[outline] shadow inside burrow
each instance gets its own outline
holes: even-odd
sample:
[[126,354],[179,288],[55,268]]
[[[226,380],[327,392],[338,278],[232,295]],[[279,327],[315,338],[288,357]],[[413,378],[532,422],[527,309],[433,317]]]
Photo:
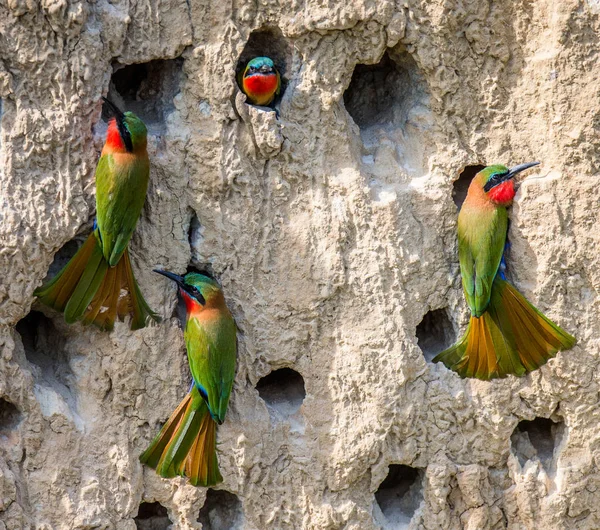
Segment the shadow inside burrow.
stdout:
[[386,529],[404,528],[409,526],[414,515],[423,501],[423,489],[424,475],[422,470],[405,465],[390,464],[387,476],[381,484],[375,494],[375,499],[384,519],[382,526]]
[[486,165],[476,164],[467,166],[460,172],[458,179],[455,180],[453,184],[452,196],[453,200],[459,212],[466,198],[469,186],[470,186],[471,182],[478,172],[485,168]]
[[245,521],[242,504],[240,500],[236,495],[225,490],[219,490],[209,489],[207,493],[205,502],[199,513],[198,522],[202,524],[203,530],[243,530]]
[[281,368],[272,371],[258,381],[256,388],[260,397],[265,403],[269,411],[278,419],[288,418],[296,413],[301,407],[306,396],[304,380],[300,373],[290,368]]
[[385,181],[396,182],[401,174],[405,174],[411,177],[419,177],[427,172],[428,146],[435,143],[428,138],[433,134],[435,121],[430,106],[428,87],[413,57],[403,46],[387,50],[377,64],[359,64],[355,67],[348,87],[344,93],[343,100],[345,109],[359,129],[363,147],[363,165]]
[[168,512],[166,508],[158,502],[142,502],[139,507],[137,516],[134,519],[135,525],[137,530],[168,530],[171,526],[172,523],[168,515]]
[[454,327],[448,313],[448,308],[434,310],[428,311],[416,328],[416,333],[417,343],[423,354],[427,362],[432,362],[433,358],[441,352],[452,345],[456,341],[457,337]]
[[[180,87],[183,76],[183,58],[179,57],[174,59],[155,60],[144,63],[125,65],[113,63],[113,72],[109,85],[107,98],[122,110],[134,112],[145,124],[148,130],[149,134],[157,136],[165,133],[165,122],[167,115],[175,109],[174,98],[180,91]],[[102,109],[102,118],[106,123],[112,115],[105,102]]]
[[281,83],[280,93],[276,95],[274,100],[269,106],[275,108],[279,108],[282,99],[289,83],[294,50],[292,45],[289,40],[285,38],[279,28],[269,26],[252,31],[237,61],[235,72],[236,85],[241,89],[241,80],[245,69],[249,61],[256,57],[266,56],[273,60],[274,64],[280,75]]
[[17,406],[5,397],[0,397],[0,445],[2,445],[2,439],[7,440],[11,443],[18,441],[18,434],[17,432],[24,417],[22,413]]
[[[16,330],[20,337],[26,358],[35,380],[38,385],[47,386],[62,397],[72,411],[76,413],[76,398],[72,391],[75,381],[71,365],[72,357],[67,351],[68,338],[60,327],[55,325],[54,321],[41,312],[33,310],[16,324]],[[61,314],[56,318],[62,318]]]
[[537,417],[532,420],[522,420],[516,427],[511,436],[510,442],[511,452],[517,459],[522,469],[525,467],[528,461],[539,461],[549,478],[554,479],[556,473],[558,456],[558,449],[566,440],[566,427],[564,422],[556,422],[548,418]]

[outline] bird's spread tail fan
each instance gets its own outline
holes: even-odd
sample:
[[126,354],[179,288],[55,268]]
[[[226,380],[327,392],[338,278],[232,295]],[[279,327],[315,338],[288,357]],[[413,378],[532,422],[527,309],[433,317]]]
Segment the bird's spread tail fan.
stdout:
[[188,477],[192,485],[208,487],[222,482],[222,477],[219,471],[216,450],[216,423],[211,417],[207,406],[195,386],[181,402],[148,448],[140,457],[140,461],[155,469],[160,476],[167,478],[179,475]]
[[465,335],[454,345],[437,355],[432,361],[443,363],[463,377],[473,377],[486,380],[506,376],[510,374],[521,376],[543,365],[560,350],[572,349],[576,342],[575,338],[549,320],[531,304],[509,283],[497,277],[494,281],[489,305],[486,312],[480,318],[472,316]]
[[109,267],[93,232],[76,254],[52,280],[35,290],[34,294],[45,304],[65,314],[65,320],[69,323],[81,320],[86,324],[92,323],[105,330],[112,330],[116,316],[122,320],[128,315],[132,316],[131,325],[132,330],[144,328],[149,318],[158,319],[144,299],[134,278],[127,249],[115,267]]

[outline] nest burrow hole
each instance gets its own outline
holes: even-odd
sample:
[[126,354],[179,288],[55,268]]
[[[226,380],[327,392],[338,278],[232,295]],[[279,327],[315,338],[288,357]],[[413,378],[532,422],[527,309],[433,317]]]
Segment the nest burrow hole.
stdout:
[[237,81],[244,70],[248,62],[256,57],[269,57],[274,63],[276,68],[280,74],[281,82],[281,88],[280,93],[275,99],[275,104],[282,98],[288,83],[290,71],[292,63],[292,47],[288,40],[284,37],[280,29],[276,27],[266,27],[253,31],[250,35],[246,44],[238,60],[235,73]]
[[[145,63],[122,65],[117,63],[113,64],[113,72],[109,86],[108,98],[124,111],[132,111],[143,120],[151,134],[160,133],[163,129],[166,115],[174,109],[174,97],[179,93],[182,74],[183,58],[165,60],[156,60]],[[105,104],[103,108],[103,116],[106,121],[109,115]]]
[[425,90],[422,81],[419,76],[414,60],[407,52],[394,52],[386,51],[378,64],[357,64],[353,72],[350,83],[343,96],[346,110],[361,130],[377,125],[395,124],[402,125],[407,121],[409,111],[420,103],[424,103]]
[[464,202],[471,182],[472,180],[478,172],[485,168],[485,166],[480,164],[466,166],[460,174],[458,179],[454,182],[452,196],[455,204],[459,210]]
[[236,495],[224,490],[217,490],[209,489],[203,506],[200,511],[198,520],[202,525],[203,530],[229,530],[242,527],[244,520],[241,501]]
[[511,436],[511,446],[514,454],[518,459],[521,466],[524,467],[527,461],[537,458],[547,472],[551,472],[555,467],[555,451],[562,441],[565,433],[565,424],[562,422],[554,422],[552,419],[538,417],[532,420],[524,420],[519,423]]
[[70,364],[71,357],[66,350],[67,339],[50,318],[46,317],[43,313],[34,310],[17,323],[16,330],[20,335],[23,345],[26,358],[32,367],[33,374],[37,381],[43,380],[45,384],[51,386],[64,397],[70,397],[70,391],[73,375]]
[[0,400],[0,435],[8,436],[12,432],[17,429],[23,417],[22,413],[19,410],[13,403],[3,397]]
[[46,278],[44,279],[44,283],[48,281],[58,274],[62,269],[72,258],[83,244],[88,236],[90,234],[86,233],[84,234],[80,234],[76,236],[71,240],[66,243],[55,253],[53,261],[50,265],[48,271]]
[[259,380],[256,386],[260,397],[264,400],[268,407],[273,409],[283,416],[288,416],[292,415],[300,409],[306,395],[303,377],[296,371],[290,368],[282,368],[273,371]]
[[171,522],[168,516],[168,512],[166,508],[158,502],[142,502],[139,507],[137,515],[134,520],[137,530],[166,530],[170,528]]
[[190,248],[191,260],[190,258],[191,266],[201,269],[206,265],[200,261],[200,250],[204,241],[203,228],[196,213],[193,212],[190,219],[188,234],[188,239]]
[[431,362],[435,356],[453,343],[455,336],[454,330],[446,309],[438,309],[427,312],[418,326],[416,330],[417,343],[422,351],[426,361]]
[[387,523],[390,528],[406,528],[423,499],[423,474],[421,470],[404,465],[393,464],[389,466],[388,474],[375,494],[376,501]]

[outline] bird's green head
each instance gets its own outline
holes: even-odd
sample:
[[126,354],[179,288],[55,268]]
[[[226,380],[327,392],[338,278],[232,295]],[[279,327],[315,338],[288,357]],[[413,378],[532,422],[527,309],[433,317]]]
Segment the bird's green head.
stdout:
[[201,273],[188,273],[183,276],[167,271],[155,269],[154,271],[172,280],[178,285],[180,293],[184,299],[188,310],[188,314],[199,311],[205,307],[217,307],[224,303],[223,295],[219,284],[211,278]]
[[276,73],[274,62],[270,58],[266,57],[256,57],[248,62],[244,72],[244,77],[248,77],[252,75],[259,74],[272,74]]
[[146,149],[147,143],[147,128],[141,119],[131,111],[123,112],[113,103],[109,99],[103,98],[106,103],[111,115],[106,143],[113,151],[120,151],[135,152]]
[[513,178],[519,173],[534,166],[539,165],[539,162],[533,162],[518,165],[511,168],[501,165],[492,165],[485,168],[479,172],[474,180],[478,185],[482,187],[488,199],[497,204],[502,205],[510,204],[515,194]]

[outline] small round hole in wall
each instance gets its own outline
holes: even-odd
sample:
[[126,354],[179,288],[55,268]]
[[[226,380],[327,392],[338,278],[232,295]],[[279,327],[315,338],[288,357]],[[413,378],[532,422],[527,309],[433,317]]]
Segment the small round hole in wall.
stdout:
[[565,434],[565,426],[563,422],[555,422],[548,418],[537,417],[532,420],[524,420],[519,423],[511,436],[511,445],[513,453],[523,468],[528,460],[538,459],[546,471],[551,474],[555,469],[555,451],[562,441]]
[[137,515],[134,520],[137,530],[166,530],[170,528],[171,522],[169,518],[167,509],[158,502],[142,502],[139,507]]
[[422,351],[425,358],[430,363],[435,356],[453,343],[455,336],[452,324],[450,320],[446,309],[438,309],[426,313],[416,330],[417,343]]
[[256,387],[260,396],[265,402],[267,406],[284,416],[288,416],[292,415],[300,409],[306,395],[304,381],[301,375],[297,372],[289,368],[281,368],[273,371],[264,377],[260,379]]
[[472,180],[478,172],[485,168],[486,166],[478,164],[474,165],[466,166],[460,174],[458,179],[454,182],[452,196],[457,208],[460,209],[466,198],[467,192]]
[[[142,119],[151,133],[162,133],[164,126],[165,116],[175,108],[173,99],[180,91],[180,85],[182,77],[183,58],[165,60],[156,60],[145,63],[127,65],[115,64],[113,68],[113,74],[109,85],[108,98],[110,100],[124,111],[132,111]],[[103,117],[105,121],[111,115],[105,103],[103,107]]]
[[20,411],[13,403],[4,398],[0,398],[0,435],[10,436],[11,432],[17,429],[23,417]]
[[217,490],[209,489],[207,493],[206,500],[199,514],[198,522],[201,522],[203,530],[231,530],[243,527],[244,520],[241,502],[237,496],[225,490]]
[[376,501],[385,519],[386,528],[403,528],[408,527],[414,514],[419,507],[423,498],[422,486],[423,480],[423,474],[421,470],[404,465],[393,464],[389,466],[388,474],[375,494]]

